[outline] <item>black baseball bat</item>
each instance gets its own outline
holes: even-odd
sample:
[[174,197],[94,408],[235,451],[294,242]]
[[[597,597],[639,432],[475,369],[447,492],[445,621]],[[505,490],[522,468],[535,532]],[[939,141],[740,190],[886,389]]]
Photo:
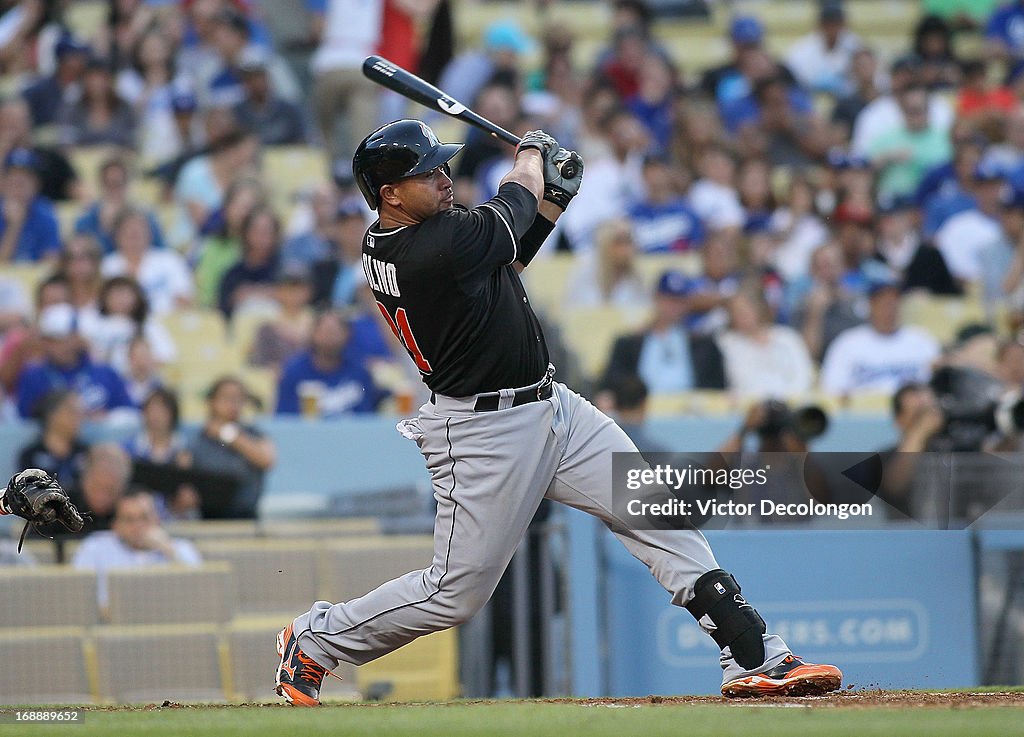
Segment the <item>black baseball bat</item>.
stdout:
[[[522,139],[468,108],[438,88],[405,69],[379,56],[373,55],[367,57],[363,63],[363,74],[372,81],[418,103],[472,125],[511,145],[518,145]],[[572,157],[561,163],[560,172],[563,177],[572,179],[576,174],[577,160]]]

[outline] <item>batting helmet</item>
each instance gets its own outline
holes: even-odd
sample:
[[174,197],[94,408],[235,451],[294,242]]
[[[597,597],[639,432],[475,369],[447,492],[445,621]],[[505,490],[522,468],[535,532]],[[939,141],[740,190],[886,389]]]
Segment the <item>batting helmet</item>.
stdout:
[[372,132],[360,143],[353,157],[353,172],[356,183],[370,207],[376,211],[379,207],[379,195],[380,187],[407,177],[425,173],[446,163],[462,149],[462,144],[441,143],[431,129],[420,121],[404,119],[389,123]]

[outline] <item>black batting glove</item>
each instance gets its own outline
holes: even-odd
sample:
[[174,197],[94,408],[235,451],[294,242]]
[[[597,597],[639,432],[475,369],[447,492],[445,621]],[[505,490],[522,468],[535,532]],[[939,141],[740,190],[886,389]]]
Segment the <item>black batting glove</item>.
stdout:
[[584,165],[583,159],[577,152],[567,150],[563,148],[555,148],[545,156],[544,173],[544,200],[554,203],[564,211],[573,197],[578,193],[582,182]]
[[532,148],[538,150],[545,158],[552,151],[558,149],[558,143],[553,137],[541,130],[536,130],[532,131],[528,131],[522,138],[516,149],[516,156],[524,149]]

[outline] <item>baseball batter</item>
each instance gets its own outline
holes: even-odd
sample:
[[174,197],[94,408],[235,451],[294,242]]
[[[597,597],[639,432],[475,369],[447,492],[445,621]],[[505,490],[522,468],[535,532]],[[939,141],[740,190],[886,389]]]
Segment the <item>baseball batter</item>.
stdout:
[[599,517],[635,557],[645,563],[676,604],[687,608],[720,647],[725,696],[776,694],[815,695],[839,688],[842,673],[834,666],[802,663],[777,635],[768,634],[761,616],[744,599],[734,578],[719,566],[700,531],[633,531],[612,513],[612,453],[637,451],[624,432],[590,403],[554,379],[542,330],[519,278],[582,183],[582,161],[574,177],[562,178],[560,165],[573,155],[542,131],[528,132],[517,149],[515,162],[492,199],[472,209],[454,205],[448,162],[462,146],[443,143],[420,121],[400,120],[373,131],[359,146],[352,162],[356,182],[379,218],[366,232],[362,253],[364,270],[381,312],[408,351],[432,393],[415,418],[399,422],[399,432],[418,443],[430,473],[437,505],[433,560],[428,568],[408,573],[355,600],[339,603],[317,602],[278,634],[277,692],[293,705],[317,705],[323,677],[341,661],[359,665],[376,659],[422,635],[464,623],[489,599],[544,496]]

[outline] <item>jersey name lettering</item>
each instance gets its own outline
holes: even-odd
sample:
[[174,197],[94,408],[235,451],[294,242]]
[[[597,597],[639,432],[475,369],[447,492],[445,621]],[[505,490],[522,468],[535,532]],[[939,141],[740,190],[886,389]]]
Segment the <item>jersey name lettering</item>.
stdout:
[[395,297],[401,296],[397,281],[396,264],[380,261],[364,253],[362,256],[364,272],[368,282],[373,290]]

